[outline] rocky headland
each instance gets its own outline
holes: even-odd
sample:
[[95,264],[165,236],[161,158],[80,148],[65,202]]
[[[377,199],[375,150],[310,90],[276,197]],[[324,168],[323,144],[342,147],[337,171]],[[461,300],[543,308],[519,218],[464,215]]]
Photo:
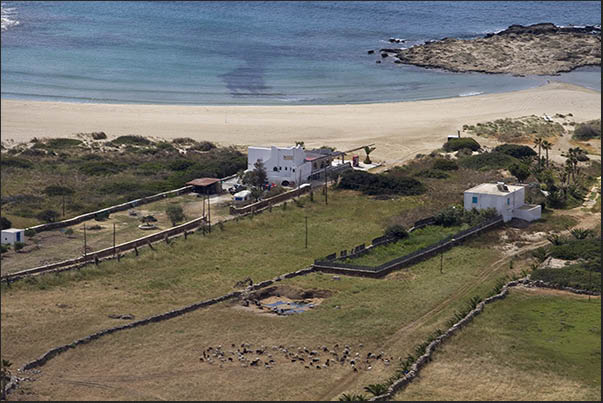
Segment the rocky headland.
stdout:
[[486,35],[482,38],[472,39],[464,39],[444,38],[438,41],[432,41],[406,49],[380,49],[381,57],[393,56],[394,62],[432,68],[439,68],[457,72],[507,73],[519,76],[532,75],[555,75],[562,72],[568,72],[578,67],[601,64],[601,34],[600,27],[589,26],[583,27],[560,27],[550,23],[544,23],[527,26],[513,25],[504,31]]

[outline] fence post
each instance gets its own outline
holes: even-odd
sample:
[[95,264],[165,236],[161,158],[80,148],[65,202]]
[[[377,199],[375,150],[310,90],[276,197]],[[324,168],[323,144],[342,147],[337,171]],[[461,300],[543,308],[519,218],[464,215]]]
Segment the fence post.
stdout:
[[139,254],[137,247],[136,245],[134,248],[136,255],[137,257]]

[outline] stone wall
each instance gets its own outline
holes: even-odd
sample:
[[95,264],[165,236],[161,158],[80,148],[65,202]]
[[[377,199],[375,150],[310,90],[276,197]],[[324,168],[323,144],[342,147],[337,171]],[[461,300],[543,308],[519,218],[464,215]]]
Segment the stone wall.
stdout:
[[197,218],[186,223],[131,241],[126,242],[115,246],[115,248],[111,247],[92,252],[83,256],[63,261],[4,275],[1,280],[12,281],[24,277],[44,272],[48,272],[65,267],[75,266],[79,264],[85,264],[116,255],[154,242],[161,241],[173,236],[199,227],[202,223],[203,218]]
[[[473,227],[450,236],[439,242],[426,247],[404,256],[394,259],[379,266],[362,266],[332,261],[335,259],[325,259],[315,261],[314,266],[317,270],[329,273],[337,274],[361,276],[375,278],[382,277],[395,270],[415,264],[419,262],[451,248],[461,242],[473,236],[503,224],[503,219],[499,216]],[[340,258],[349,257],[356,257],[367,252],[377,245],[372,245],[365,248],[350,255],[341,250]],[[381,238],[377,238],[379,246],[388,242]],[[395,240],[389,240],[390,243]]]
[[38,232],[71,226],[82,222],[94,219],[98,215],[103,215],[107,213],[111,213],[128,210],[137,206],[153,202],[171,196],[178,195],[192,191],[193,187],[191,186],[186,186],[181,188],[165,192],[134,200],[124,203],[81,215],[70,219],[39,225],[27,228],[29,230],[33,230]]
[[386,393],[369,399],[370,401],[385,400],[391,400],[396,393],[404,389],[418,374],[421,369],[430,361],[433,354],[438,346],[468,324],[478,315],[483,311],[485,305],[504,298],[508,295],[509,288],[517,286],[537,287],[561,289],[574,293],[581,294],[590,294],[590,291],[574,289],[569,287],[560,287],[552,286],[540,280],[536,281],[532,281],[528,277],[511,281],[504,285],[499,293],[492,296],[481,302],[463,318],[434,340],[426,347],[424,354],[417,358],[406,375],[392,383]]
[[299,187],[290,191],[285,192],[277,195],[270,198],[264,199],[254,203],[244,206],[240,207],[230,206],[230,215],[238,215],[257,211],[269,206],[292,198],[312,191],[310,185],[302,188]]

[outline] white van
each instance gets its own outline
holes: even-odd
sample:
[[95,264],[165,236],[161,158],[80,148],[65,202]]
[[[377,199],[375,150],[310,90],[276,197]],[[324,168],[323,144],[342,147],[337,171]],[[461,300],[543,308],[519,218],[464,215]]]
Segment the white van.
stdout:
[[249,190],[243,190],[233,195],[233,202],[235,205],[239,205],[248,204],[251,200],[251,191]]

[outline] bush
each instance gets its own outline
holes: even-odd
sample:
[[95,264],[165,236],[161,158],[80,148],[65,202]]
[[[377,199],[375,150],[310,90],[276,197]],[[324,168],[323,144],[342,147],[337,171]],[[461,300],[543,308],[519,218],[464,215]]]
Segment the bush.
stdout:
[[65,138],[55,138],[47,141],[45,145],[49,148],[68,148],[77,146],[82,144],[81,140]]
[[509,168],[510,173],[517,178],[518,182],[522,183],[523,182],[529,177],[530,173],[530,172],[528,168],[525,164],[517,163],[513,163]]
[[473,152],[471,149],[467,148],[461,148],[455,155],[456,157],[460,159],[461,158],[471,156]]
[[398,224],[394,224],[389,226],[388,226],[386,230],[385,231],[385,235],[391,238],[400,239],[402,239],[408,237],[408,233],[407,231],[402,225]]
[[30,238],[36,235],[36,231],[33,229],[25,229],[24,234],[26,237]]
[[345,189],[359,190],[366,194],[373,195],[384,194],[415,195],[424,193],[426,189],[424,185],[419,181],[415,179],[387,173],[381,174],[372,174],[362,171],[347,171],[342,176],[338,187]]
[[33,166],[32,162],[28,161],[29,160],[19,158],[2,156],[0,159],[0,165],[5,167],[28,168],[32,168]]
[[82,164],[79,169],[82,173],[89,175],[107,175],[116,174],[120,172],[125,169],[125,165],[115,163],[111,161],[93,161]]
[[178,205],[171,205],[166,208],[166,213],[172,224],[172,226],[176,226],[177,223],[183,221],[185,218],[182,207]]
[[572,265],[555,269],[549,268],[541,269],[533,271],[530,276],[532,280],[540,280],[561,286],[601,292],[601,276],[600,272],[591,273],[586,269],[580,265]]
[[580,258],[587,260],[593,260],[599,257],[600,259],[601,251],[601,240],[590,238],[581,240],[572,239],[561,245],[552,245],[549,247],[550,255],[555,258],[569,260],[576,260]]
[[502,168],[507,169],[514,163],[518,162],[517,159],[508,155],[496,152],[491,152],[487,153],[484,153],[465,158],[460,161],[460,165],[470,169],[479,170],[496,169],[500,169]]
[[58,196],[71,195],[75,192],[73,190],[67,187],[62,186],[58,185],[51,185],[46,187],[43,191],[43,192],[49,196]]
[[22,242],[15,242],[14,245],[14,250],[17,251],[18,251],[24,248],[25,244]]
[[123,136],[120,136],[106,144],[114,146],[125,145],[137,145],[142,146],[151,144],[151,141],[146,138],[142,136],[136,135],[127,135]]
[[447,152],[457,151],[461,149],[466,148],[473,150],[471,151],[476,151],[480,149],[480,145],[477,141],[472,138],[455,138],[451,139],[443,145],[443,149]]
[[537,155],[535,150],[528,146],[513,144],[505,144],[497,146],[492,151],[512,156],[519,159],[532,157]]
[[468,211],[461,206],[457,205],[458,206],[451,206],[444,209],[435,216],[435,224],[445,226],[443,227],[458,226],[464,224],[469,224],[471,227],[498,216],[500,214],[493,208],[478,210],[474,208]]
[[4,230],[5,229],[12,228],[12,222],[5,217],[1,216],[3,217],[0,217],[0,229]]
[[6,244],[0,244],[0,253],[3,253],[1,254],[8,252],[9,248]]
[[599,119],[577,125],[574,131],[573,138],[579,140],[585,141],[594,138],[601,138],[601,120]]
[[435,160],[432,167],[433,169],[444,170],[458,170],[459,167],[455,161],[447,159],[440,158]]
[[193,144],[197,143],[191,138],[185,137],[181,137],[179,138],[175,138],[171,141],[175,144]]
[[50,210],[45,210],[39,213],[36,217],[41,220],[49,223],[51,222],[55,222],[58,217],[59,217],[59,213],[53,210],[48,209]]
[[91,135],[94,140],[100,140],[107,139],[107,135],[103,132],[92,132]]
[[214,143],[207,141],[202,141],[198,143],[189,148],[192,150],[203,151],[209,151],[216,148],[216,146]]
[[172,160],[168,165],[168,169],[175,171],[183,171],[194,165],[195,165],[195,163],[189,160],[183,159]]
[[65,235],[72,235],[74,232],[72,228],[67,228],[64,232]]
[[447,173],[436,169],[428,169],[419,172],[415,175],[417,176],[431,178],[442,179],[450,177]]

